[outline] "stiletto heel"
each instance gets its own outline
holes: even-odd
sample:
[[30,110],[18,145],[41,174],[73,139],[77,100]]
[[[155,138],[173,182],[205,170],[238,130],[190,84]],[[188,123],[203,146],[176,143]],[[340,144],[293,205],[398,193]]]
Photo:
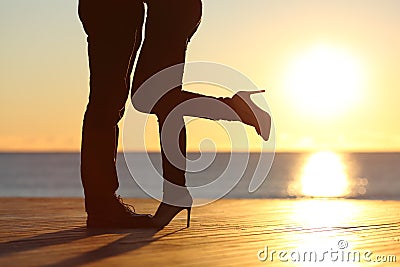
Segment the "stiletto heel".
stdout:
[[188,207],[186,208],[187,212],[187,228],[191,227],[190,226],[190,222],[191,212],[191,207]]
[[153,224],[155,228],[161,229],[170,223],[175,216],[182,211],[186,209],[187,213],[187,221],[186,223],[187,229],[190,225],[190,216],[193,200],[187,188],[171,188],[168,184],[164,184],[164,193],[163,202],[159,206],[155,214],[152,219]]
[[190,221],[191,207],[181,207],[170,205],[165,203],[161,203],[152,219],[152,222],[155,228],[161,229],[163,228],[170,223],[175,216],[183,210],[187,209],[187,227],[188,229],[190,225]]
[[240,91],[235,94],[232,98],[226,100],[226,102],[237,114],[240,118],[243,123],[253,126],[256,130],[259,135],[266,141],[268,141],[270,135],[271,123],[271,118],[269,114],[265,111],[258,107],[251,99],[251,95],[265,92],[265,90],[258,90],[254,91]]

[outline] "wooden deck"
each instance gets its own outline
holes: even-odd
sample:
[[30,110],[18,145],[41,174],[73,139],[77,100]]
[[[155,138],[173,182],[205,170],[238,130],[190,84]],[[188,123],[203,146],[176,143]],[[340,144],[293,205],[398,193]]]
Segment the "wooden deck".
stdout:
[[[193,210],[191,228],[185,229],[185,211],[162,231],[140,230],[90,231],[85,230],[85,216],[82,199],[50,199],[0,198],[0,266],[176,266],[331,266],[332,261],[328,254],[336,250],[340,252],[335,266],[400,266],[400,201],[324,200],[222,200]],[[363,253],[371,251],[370,262],[352,263],[342,263],[340,256],[342,251]],[[132,200],[126,201],[136,206],[138,212],[154,213],[158,203],[150,200]],[[392,256],[397,256],[397,263],[378,263],[378,256]],[[313,251],[317,253],[319,262],[310,264],[307,260]],[[264,258],[266,245],[268,249],[268,258],[261,262],[257,257]],[[299,255],[301,261],[307,262],[293,263]],[[394,258],[386,257],[387,261]]]

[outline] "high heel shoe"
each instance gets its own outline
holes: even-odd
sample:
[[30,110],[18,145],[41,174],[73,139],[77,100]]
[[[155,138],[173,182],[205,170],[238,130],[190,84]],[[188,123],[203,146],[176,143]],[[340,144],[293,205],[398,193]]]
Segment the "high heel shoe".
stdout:
[[191,207],[182,207],[170,205],[165,203],[161,203],[157,210],[156,214],[152,217],[152,222],[155,228],[161,229],[168,225],[177,214],[183,210],[187,209],[187,220],[186,227],[188,228],[190,227],[190,223]]
[[251,95],[265,92],[265,90],[259,90],[255,91],[240,91],[235,94],[231,99],[227,99],[226,103],[235,111],[240,118],[243,123],[253,126],[256,130],[259,135],[266,141],[268,141],[270,135],[271,123],[271,118],[269,114],[265,111],[258,107],[251,99]]

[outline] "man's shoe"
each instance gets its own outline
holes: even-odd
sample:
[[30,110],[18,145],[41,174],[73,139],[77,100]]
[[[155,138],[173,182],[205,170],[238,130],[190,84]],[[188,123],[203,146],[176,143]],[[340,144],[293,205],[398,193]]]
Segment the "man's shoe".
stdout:
[[88,212],[87,223],[87,228],[152,228],[152,216],[149,214],[139,214],[135,212],[134,207],[128,204],[124,203],[120,197],[115,196],[112,200],[108,203],[104,205],[101,210],[94,212]]

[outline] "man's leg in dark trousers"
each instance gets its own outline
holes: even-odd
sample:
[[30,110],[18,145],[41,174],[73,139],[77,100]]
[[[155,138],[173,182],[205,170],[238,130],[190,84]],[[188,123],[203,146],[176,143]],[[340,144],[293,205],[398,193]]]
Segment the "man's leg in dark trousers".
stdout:
[[86,210],[89,213],[103,213],[102,209],[107,208],[107,203],[111,202],[119,185],[116,169],[116,155],[118,143],[118,123],[123,116],[125,104],[129,94],[130,76],[134,59],[141,40],[141,33],[144,14],[143,3],[133,0],[117,0],[111,1],[81,0],[79,6],[79,15],[88,36],[88,49],[90,73],[90,91],[89,102],[84,117],[82,136],[81,159],[81,176],[84,189]]

